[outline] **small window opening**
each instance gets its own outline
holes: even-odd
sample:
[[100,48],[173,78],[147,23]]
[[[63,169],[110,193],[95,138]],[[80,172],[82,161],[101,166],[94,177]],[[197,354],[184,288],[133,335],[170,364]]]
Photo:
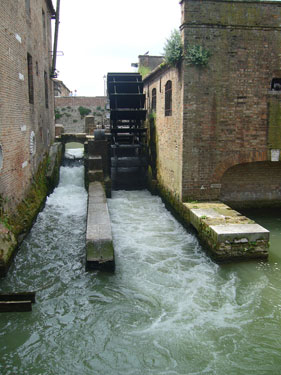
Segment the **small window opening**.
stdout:
[[3,152],[1,144],[0,146],[0,171],[2,169],[3,165]]
[[152,95],[151,110],[155,112],[156,112],[156,88],[155,88],[153,89],[152,90]]
[[48,95],[48,76],[45,70],[44,72],[44,76],[45,92],[45,107],[47,108],[49,107],[48,102],[49,102]]
[[42,17],[43,33],[43,39],[45,45],[46,43],[46,19],[44,10],[42,10]]
[[271,84],[271,90],[277,91],[281,91],[281,78],[273,78]]
[[27,59],[28,77],[28,87],[29,99],[29,103],[33,104],[34,102],[34,94],[33,77],[33,70],[32,57],[28,52],[27,55]]
[[26,13],[29,17],[30,15],[30,0],[25,0],[25,3]]
[[171,116],[172,114],[172,83],[170,80],[166,82],[165,89],[165,116]]

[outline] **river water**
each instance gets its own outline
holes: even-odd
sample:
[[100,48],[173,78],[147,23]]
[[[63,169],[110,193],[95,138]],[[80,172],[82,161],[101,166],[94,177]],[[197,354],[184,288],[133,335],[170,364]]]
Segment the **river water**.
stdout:
[[245,375],[280,374],[281,370],[281,254],[278,243],[281,237],[281,214],[249,213],[271,231],[270,262],[253,262],[228,265],[217,265],[207,257],[193,233],[183,228],[165,208],[160,198],[152,195],[147,191],[115,192],[109,202],[116,257],[116,274],[85,273],[85,232],[87,195],[83,186],[83,167],[61,167],[60,183],[52,195],[48,197],[45,208],[39,215],[31,232],[24,242],[7,277],[0,281],[0,291],[18,291],[37,290],[37,300],[31,313],[6,313],[0,315],[0,374],[27,375],[184,375],[190,374]]

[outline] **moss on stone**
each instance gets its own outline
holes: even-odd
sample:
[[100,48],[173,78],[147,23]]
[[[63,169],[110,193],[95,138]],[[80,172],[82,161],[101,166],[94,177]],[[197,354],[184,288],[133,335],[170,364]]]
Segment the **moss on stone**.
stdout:
[[40,164],[31,184],[24,198],[13,211],[1,211],[0,220],[0,276],[4,276],[6,273],[10,263],[19,244],[30,230],[37,215],[43,207],[47,195],[51,192],[58,180],[60,161],[60,153],[58,153],[55,158],[52,173],[48,172],[49,167],[50,169],[50,158],[47,154],[44,159]]
[[281,149],[281,105],[280,101],[276,98],[271,98],[269,102],[269,112],[268,133],[268,144],[269,148],[274,149]]

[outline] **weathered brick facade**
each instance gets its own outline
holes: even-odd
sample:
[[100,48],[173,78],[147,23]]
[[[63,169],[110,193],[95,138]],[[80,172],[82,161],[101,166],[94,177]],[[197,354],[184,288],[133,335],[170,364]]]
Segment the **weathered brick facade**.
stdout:
[[55,97],[55,101],[56,123],[64,125],[64,133],[81,133],[85,132],[85,116],[81,116],[79,109],[80,106],[91,111],[88,114],[94,116],[94,120],[95,126],[101,126],[106,127],[109,123],[109,115],[106,114],[110,113],[106,110],[107,97],[103,96],[92,97],[88,97],[70,96],[64,97]]
[[0,191],[1,197],[7,201],[10,207],[14,207],[24,196],[41,161],[48,150],[51,142],[54,137],[54,112],[53,83],[50,78],[51,64],[51,19],[55,13],[51,0],[19,0],[15,1],[1,0],[0,5],[0,100],[0,144],[1,148]]
[[[177,159],[181,174],[177,184],[179,197],[184,200],[221,199],[233,201],[233,187],[240,175],[239,168],[231,168],[240,164],[243,178],[235,195],[235,202],[281,200],[281,183],[276,181],[272,184],[264,183],[270,176],[269,168],[272,173],[280,175],[281,167],[280,157],[281,143],[281,92],[278,86],[281,82],[281,58],[280,54],[281,36],[281,4],[274,2],[261,2],[208,0],[204,1],[194,0],[183,0],[181,4],[182,8],[182,20],[181,31],[186,55],[190,46],[199,45],[211,52],[206,66],[197,66],[189,65],[187,59],[183,61],[180,73],[182,77],[182,104],[183,108],[182,121],[178,113],[174,118],[174,111],[169,121],[174,122],[173,129],[182,134],[182,153]],[[172,139],[173,135],[162,119],[163,110],[156,111],[159,150],[162,139]],[[259,169],[260,180],[258,184],[252,183],[257,177],[257,168],[248,167],[249,173],[244,173],[243,163],[264,162]],[[177,155],[179,151],[170,140],[161,152],[167,156],[173,152]],[[172,190],[176,183],[167,175],[161,182],[167,189]],[[151,92],[152,84],[155,84],[155,72],[145,79],[146,89]],[[169,164],[171,158],[167,157],[165,168],[159,163],[159,175],[163,176],[163,171]],[[157,81],[166,77],[168,72],[161,72]],[[173,89],[173,96],[179,95]],[[268,189],[275,189],[270,195]],[[262,173],[263,168],[267,169],[267,173]],[[178,170],[173,167],[174,171],[179,175]]]
[[[153,113],[152,104],[152,92],[156,89],[156,128],[157,160],[157,178],[160,183],[164,185],[177,196],[179,196],[182,188],[182,143],[183,129],[181,124],[183,123],[183,81],[182,72],[175,68],[171,69],[159,69],[154,70],[154,74],[151,74],[148,79],[144,79],[144,92],[146,95],[146,107],[149,113]],[[165,86],[168,81],[172,81],[172,116],[165,116]]]

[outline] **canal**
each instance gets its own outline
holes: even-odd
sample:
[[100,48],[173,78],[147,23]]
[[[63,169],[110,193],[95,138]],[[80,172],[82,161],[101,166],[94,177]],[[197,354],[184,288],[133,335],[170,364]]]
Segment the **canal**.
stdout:
[[45,208],[39,215],[31,232],[24,242],[7,277],[0,281],[0,291],[16,291],[37,290],[37,301],[31,313],[6,313],[0,315],[0,373],[4,375],[155,375],[185,375],[189,374],[244,375],[280,374],[281,362],[280,350],[281,346],[281,253],[279,244],[281,237],[281,212],[248,213],[271,232],[270,258],[268,262],[253,262],[223,265],[216,264],[207,257],[193,233],[183,228],[165,208],[160,198],[152,195],[146,191],[114,192],[109,204],[116,256],[116,274],[85,273],[85,232],[87,195],[83,185],[83,166],[71,167],[61,167],[60,183],[52,195],[48,197]]

